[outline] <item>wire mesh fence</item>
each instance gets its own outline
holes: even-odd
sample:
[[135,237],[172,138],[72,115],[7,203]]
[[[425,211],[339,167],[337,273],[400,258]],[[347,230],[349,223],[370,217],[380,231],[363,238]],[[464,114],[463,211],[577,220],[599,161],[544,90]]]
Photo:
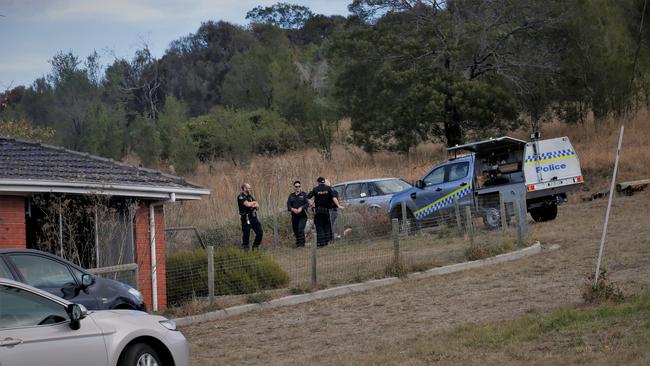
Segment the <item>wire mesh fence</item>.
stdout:
[[408,215],[391,219],[383,209],[351,208],[334,212],[330,215],[332,230],[326,245],[318,246],[312,219],[306,228],[306,247],[295,247],[295,239],[290,235],[279,238],[271,235],[258,250],[249,252],[233,246],[211,246],[214,242],[207,240],[207,249],[199,248],[166,256],[167,297],[169,305],[179,305],[192,299],[255,293],[262,291],[283,288],[296,292],[397,275],[489,256],[514,249],[524,244],[526,232],[526,203],[517,199],[508,201],[498,194],[481,198],[476,205],[455,201],[431,215],[419,219]]

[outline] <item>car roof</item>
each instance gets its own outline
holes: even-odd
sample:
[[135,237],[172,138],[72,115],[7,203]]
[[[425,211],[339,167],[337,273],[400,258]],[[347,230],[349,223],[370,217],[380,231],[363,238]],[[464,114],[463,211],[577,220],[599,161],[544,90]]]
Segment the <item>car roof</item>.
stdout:
[[4,248],[6,249],[0,249],[0,255],[4,254],[19,253],[23,253],[36,254],[49,257],[66,263],[85,273],[90,273],[86,269],[76,264],[58,256],[48,252],[32,249],[12,248],[8,248],[10,249]]
[[359,183],[375,182],[379,181],[394,180],[401,180],[405,182],[406,182],[404,179],[396,177],[385,177],[383,178],[376,178],[362,179],[358,180],[346,181],[334,184],[333,187],[350,184]]
[[70,302],[62,298],[56,296],[45,291],[26,284],[9,279],[0,277],[0,285],[7,285],[20,288],[37,294],[59,303],[67,306]]

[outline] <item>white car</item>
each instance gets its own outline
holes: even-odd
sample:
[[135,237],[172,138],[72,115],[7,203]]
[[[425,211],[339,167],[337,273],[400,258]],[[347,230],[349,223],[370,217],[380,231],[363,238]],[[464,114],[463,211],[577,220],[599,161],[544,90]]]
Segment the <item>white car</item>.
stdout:
[[0,278],[0,366],[32,366],[36,365],[61,366],[168,366],[189,366],[189,347],[186,339],[177,329],[173,322],[165,318],[134,310],[120,310],[88,311],[81,305],[75,304],[28,285],[11,280]]

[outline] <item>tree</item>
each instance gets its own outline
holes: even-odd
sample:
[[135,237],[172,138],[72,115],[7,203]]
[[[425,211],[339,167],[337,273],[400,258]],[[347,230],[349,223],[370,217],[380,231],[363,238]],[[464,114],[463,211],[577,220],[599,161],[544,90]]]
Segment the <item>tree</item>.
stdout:
[[295,29],[302,28],[306,22],[315,15],[309,10],[308,7],[280,2],[268,7],[258,6],[246,13],[246,19],[249,19],[253,23],[264,23],[271,24],[280,28],[287,29]]
[[231,58],[237,54],[242,53],[250,49],[256,42],[252,34],[240,27],[223,21],[217,22],[208,21],[202,24],[196,32],[172,42],[160,61],[162,77],[166,94],[171,95],[187,104],[189,116],[196,116],[207,113],[216,105],[222,104],[224,78],[234,63]]
[[[523,69],[543,68],[543,60],[532,60],[517,49],[533,38],[556,14],[546,9],[553,6],[524,0],[517,2],[482,2],[470,0],[443,1],[431,0],[355,0],[350,7],[355,16],[349,24],[349,31],[335,40],[333,50],[337,65],[342,70],[337,84],[339,98],[352,119],[357,142],[368,149],[386,147],[405,152],[430,134],[434,137],[443,137],[449,146],[462,143],[467,132],[515,123],[517,112],[510,93],[506,92],[504,86],[522,85],[518,77]],[[467,96],[477,99],[467,104]],[[493,93],[501,98],[487,98]],[[482,121],[490,121],[490,126]]]

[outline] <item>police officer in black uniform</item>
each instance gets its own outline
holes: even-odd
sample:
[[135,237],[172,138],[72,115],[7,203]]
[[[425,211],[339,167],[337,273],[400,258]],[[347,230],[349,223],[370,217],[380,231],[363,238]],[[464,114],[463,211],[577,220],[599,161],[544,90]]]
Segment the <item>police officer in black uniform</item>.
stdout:
[[325,177],[319,177],[316,182],[320,183],[307,194],[307,199],[315,198],[314,199],[315,212],[314,221],[317,233],[317,247],[327,246],[333,237],[332,226],[330,219],[330,210],[336,208],[343,208],[339,203],[332,188],[325,184]]
[[294,234],[296,238],[296,247],[305,247],[305,234],[304,232],[307,220],[307,211],[309,204],[309,202],[306,197],[306,193],[302,191],[300,181],[293,182],[294,190],[289,196],[287,202],[287,207],[291,214],[292,226]]
[[250,229],[252,228],[255,233],[255,239],[252,248],[254,250],[258,248],[263,238],[263,231],[260,223],[257,217],[257,212],[259,205],[251,193],[251,186],[247,182],[241,185],[242,192],[237,197],[238,205],[242,228],[242,246],[244,250],[249,250],[249,245]]

